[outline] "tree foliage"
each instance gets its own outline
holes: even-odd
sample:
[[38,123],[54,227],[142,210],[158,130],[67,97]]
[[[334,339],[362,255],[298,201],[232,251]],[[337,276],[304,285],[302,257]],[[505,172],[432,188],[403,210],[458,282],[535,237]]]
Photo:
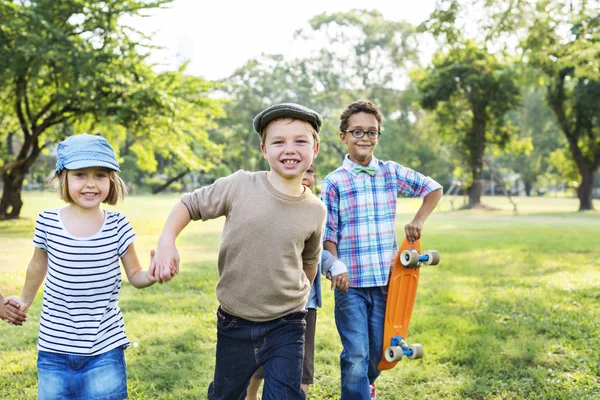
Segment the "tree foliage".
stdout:
[[531,191],[535,187],[542,191],[550,182],[555,183],[567,179],[566,175],[561,174],[562,170],[556,169],[551,162],[551,153],[564,148],[565,140],[555,121],[552,111],[545,102],[544,89],[536,86],[521,87],[521,95],[522,103],[521,107],[508,113],[507,117],[516,128],[515,135],[513,139],[504,150],[498,149],[495,153],[498,164],[519,174],[519,179],[523,182],[527,195],[531,195]]
[[509,65],[504,64],[486,50],[484,46],[468,41],[464,43],[456,43],[447,51],[441,51],[434,55],[432,66],[419,73],[415,73],[415,78],[419,81],[418,88],[422,94],[421,103],[424,108],[436,111],[440,124],[440,131],[447,139],[456,142],[464,163],[469,166],[471,177],[471,186],[469,194],[469,208],[480,205],[482,189],[482,173],[486,148],[489,143],[505,146],[514,130],[505,121],[504,115],[518,105],[519,91],[515,74]]
[[[176,157],[192,168],[206,164],[198,155],[206,154],[208,160],[219,150],[208,138],[206,131],[213,116],[223,113],[219,103],[206,96],[211,86],[199,78],[185,77],[181,71],[156,74],[147,62],[143,47],[149,43],[142,36],[119,22],[121,17],[164,6],[169,0],[52,1],[42,0],[30,2],[0,2],[0,57],[1,117],[12,122],[0,131],[0,138],[6,145],[0,167],[0,175],[3,181],[3,194],[0,203],[0,219],[18,217],[22,204],[20,193],[25,176],[42,151],[46,151],[69,132],[96,131],[108,137],[118,147],[122,142],[126,152],[134,153],[142,168],[155,169],[154,150],[166,157]],[[70,129],[55,129],[64,124]]]
[[522,83],[528,87],[541,83],[546,89],[546,99],[566,140],[565,146],[579,171],[578,195],[580,202],[580,210],[592,209],[592,190],[600,164],[600,129],[598,125],[600,89],[598,78],[600,71],[600,3],[596,0],[541,0],[537,1],[521,0],[471,0],[467,1],[441,0],[434,14],[423,26],[432,30],[436,35],[454,39],[457,33],[468,31],[465,21],[469,21],[468,16],[480,15],[475,24],[477,29],[469,29],[485,36],[488,46],[494,46],[520,59],[526,68],[537,71],[537,79]]
[[578,192],[580,203],[580,211],[593,209],[592,198],[592,191],[596,176],[600,167],[600,81],[598,77],[600,73],[600,4],[595,1],[567,2],[555,0],[543,0],[531,12],[534,18],[529,31],[529,35],[523,44],[530,65],[539,70],[544,78],[547,92],[547,100],[567,141],[568,149],[579,171],[580,177]]

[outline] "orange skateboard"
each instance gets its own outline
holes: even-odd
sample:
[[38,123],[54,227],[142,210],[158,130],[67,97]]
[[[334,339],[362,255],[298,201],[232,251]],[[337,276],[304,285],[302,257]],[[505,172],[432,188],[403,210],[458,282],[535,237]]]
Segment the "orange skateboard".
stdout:
[[379,371],[393,368],[402,357],[406,356],[410,359],[422,358],[424,352],[421,344],[408,345],[405,341],[415,301],[421,265],[437,265],[441,259],[438,251],[430,250],[422,254],[419,240],[410,245],[405,237],[400,247],[391,272],[388,287],[388,293],[384,325],[383,348],[383,356],[378,366]]

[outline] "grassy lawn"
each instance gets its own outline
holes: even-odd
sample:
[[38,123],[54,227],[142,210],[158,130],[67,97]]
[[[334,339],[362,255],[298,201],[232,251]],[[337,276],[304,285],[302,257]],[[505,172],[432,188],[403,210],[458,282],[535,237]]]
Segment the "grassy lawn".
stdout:
[[[514,214],[507,198],[483,199],[500,210],[484,212],[448,212],[448,201],[428,220],[422,246],[439,250],[442,256],[441,265],[423,269],[408,341],[423,344],[426,356],[420,360],[402,360],[395,369],[383,372],[377,382],[378,399],[600,399],[600,212],[576,213],[578,200],[548,198],[516,199],[519,214]],[[216,263],[222,220],[190,224],[178,241],[183,271],[174,281],[139,291],[124,282],[120,303],[125,318],[127,334],[133,345],[126,351],[130,399],[203,399],[213,372],[216,335],[215,312],[217,305],[214,290],[217,278]],[[41,290],[25,327],[14,327],[0,323],[0,399],[36,399],[36,345],[41,299]],[[62,205],[54,193],[29,194],[25,194],[25,207],[20,220],[0,222],[0,287],[5,295],[20,294],[27,264],[33,249],[31,242],[34,220],[39,210]],[[339,399],[339,355],[341,347],[333,319],[333,295],[324,281],[324,305],[318,314],[316,345],[316,381],[309,394],[312,399]],[[117,208],[128,216],[138,234],[136,245],[144,264],[148,262],[150,249],[154,246],[165,219],[177,196],[131,197]],[[397,218],[399,232],[420,204],[415,200],[400,201],[402,209]]]

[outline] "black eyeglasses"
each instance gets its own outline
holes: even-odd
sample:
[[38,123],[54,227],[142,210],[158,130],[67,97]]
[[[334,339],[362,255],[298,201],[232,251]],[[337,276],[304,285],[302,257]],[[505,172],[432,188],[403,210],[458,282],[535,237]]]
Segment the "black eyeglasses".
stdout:
[[380,131],[374,130],[365,131],[360,129],[354,129],[352,130],[346,130],[342,132],[347,133],[351,133],[354,138],[358,138],[358,139],[363,137],[366,133],[370,139],[376,139],[381,135]]

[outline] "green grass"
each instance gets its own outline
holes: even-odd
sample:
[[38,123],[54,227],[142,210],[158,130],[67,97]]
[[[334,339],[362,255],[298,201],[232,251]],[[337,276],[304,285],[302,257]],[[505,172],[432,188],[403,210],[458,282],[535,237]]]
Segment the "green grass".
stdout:
[[[425,358],[413,361],[402,360],[393,370],[383,372],[377,383],[379,399],[421,398],[442,399],[600,399],[600,250],[598,243],[600,216],[598,212],[576,213],[578,202],[574,199],[536,198],[518,199],[518,214],[514,214],[507,198],[484,198],[485,202],[499,208],[493,212],[470,211],[448,212],[448,201],[427,222],[422,246],[439,250],[442,256],[441,265],[423,269],[408,341],[421,343],[425,348]],[[124,282],[120,303],[125,319],[128,336],[135,345],[126,350],[130,397],[134,399],[203,399],[213,374],[216,333],[214,313],[218,305],[214,293],[217,276],[216,263],[222,220],[190,224],[178,241],[183,271],[174,281],[139,291]],[[36,342],[41,300],[41,290],[24,328],[0,324],[0,399],[36,399]],[[41,209],[62,205],[53,193],[28,194],[21,220],[0,222],[0,287],[5,295],[20,293],[24,278],[26,266],[32,252],[31,239],[35,217]],[[309,394],[312,399],[339,399],[339,354],[341,347],[333,319],[333,295],[324,281],[324,307],[319,311],[316,342],[316,381]],[[136,246],[145,264],[176,196],[141,196],[128,199],[117,208],[129,217],[138,234]],[[399,232],[420,204],[417,200],[402,201],[397,227]]]

